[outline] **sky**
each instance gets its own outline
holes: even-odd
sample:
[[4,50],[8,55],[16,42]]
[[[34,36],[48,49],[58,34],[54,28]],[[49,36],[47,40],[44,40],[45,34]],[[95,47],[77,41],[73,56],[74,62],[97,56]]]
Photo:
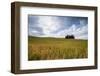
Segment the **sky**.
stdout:
[[76,39],[88,39],[88,17],[82,17],[66,16],[50,16],[34,15],[28,15],[28,34],[29,36],[44,37],[50,37],[63,38],[67,35],[74,35]]

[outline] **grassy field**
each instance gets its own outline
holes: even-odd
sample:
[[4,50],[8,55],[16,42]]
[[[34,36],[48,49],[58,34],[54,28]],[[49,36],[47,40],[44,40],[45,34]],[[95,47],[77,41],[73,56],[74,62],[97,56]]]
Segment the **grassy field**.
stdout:
[[53,59],[51,60],[58,59],[74,59],[83,58],[87,58],[88,54],[87,45],[87,40],[80,40],[72,39],[56,38],[47,38],[31,37],[29,35],[28,40],[28,60],[49,60]]

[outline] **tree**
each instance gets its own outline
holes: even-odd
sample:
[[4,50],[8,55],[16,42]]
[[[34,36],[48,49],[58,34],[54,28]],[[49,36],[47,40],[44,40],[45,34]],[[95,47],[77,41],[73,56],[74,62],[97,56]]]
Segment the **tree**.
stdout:
[[74,35],[67,35],[66,34],[65,39],[75,39]]

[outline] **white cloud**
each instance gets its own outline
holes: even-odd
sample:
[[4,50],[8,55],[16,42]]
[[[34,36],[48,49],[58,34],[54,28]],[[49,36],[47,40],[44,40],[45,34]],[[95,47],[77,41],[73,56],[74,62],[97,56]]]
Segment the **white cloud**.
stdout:
[[60,22],[58,19],[59,18],[47,16],[41,17],[43,16],[39,16],[38,21],[39,28],[40,26],[43,30],[43,33],[47,35],[52,34],[50,33],[59,29],[61,27]]
[[32,30],[32,33],[40,33],[38,31],[34,30]]
[[57,36],[60,37],[66,37],[64,36],[73,34],[74,35],[76,39],[87,39],[88,38],[87,31],[88,33],[88,29],[87,25],[77,28],[75,24],[74,24],[69,28],[64,30],[57,33]]

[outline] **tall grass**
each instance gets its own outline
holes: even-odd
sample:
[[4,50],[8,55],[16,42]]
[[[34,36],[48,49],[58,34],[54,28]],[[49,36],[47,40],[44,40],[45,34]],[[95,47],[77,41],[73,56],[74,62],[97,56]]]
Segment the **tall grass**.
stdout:
[[87,40],[79,40],[71,39],[55,38],[43,38],[33,37],[29,37],[28,40],[28,59],[31,60],[49,60],[53,59],[51,60],[56,59],[72,59],[83,58],[87,58],[88,54],[87,45]]

